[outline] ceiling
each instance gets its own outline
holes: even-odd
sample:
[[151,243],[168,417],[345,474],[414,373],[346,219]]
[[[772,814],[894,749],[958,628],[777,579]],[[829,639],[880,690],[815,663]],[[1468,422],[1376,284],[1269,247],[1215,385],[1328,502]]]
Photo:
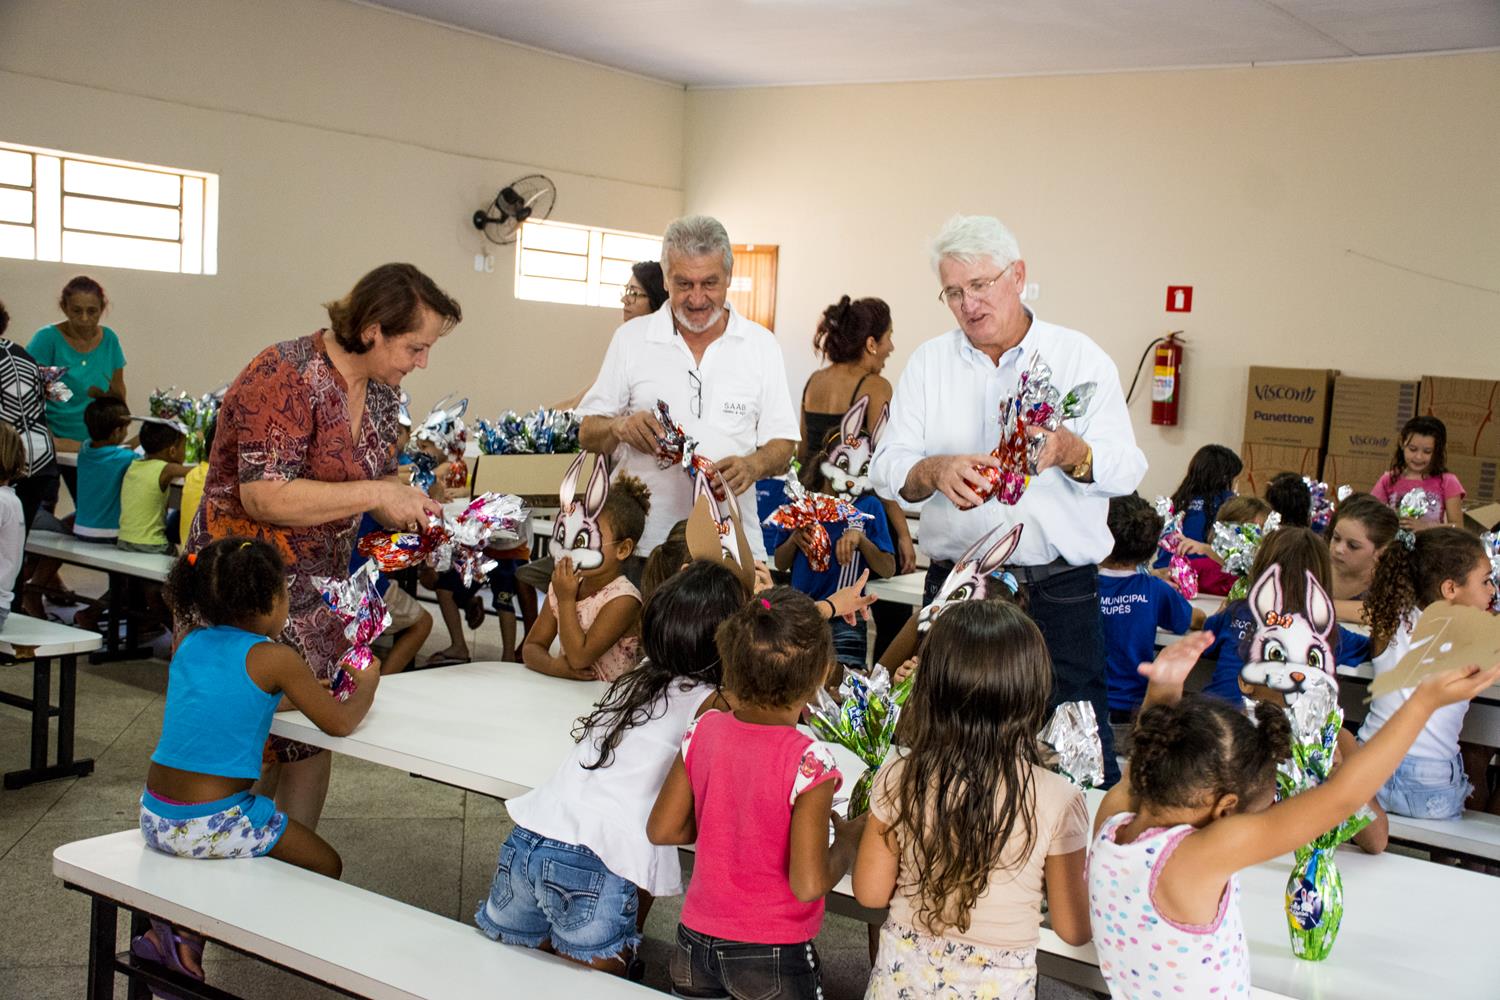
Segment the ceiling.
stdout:
[[1500,47],[1500,0],[375,0],[375,4],[492,36],[693,87],[716,87],[916,80],[1096,72],[1332,59]]

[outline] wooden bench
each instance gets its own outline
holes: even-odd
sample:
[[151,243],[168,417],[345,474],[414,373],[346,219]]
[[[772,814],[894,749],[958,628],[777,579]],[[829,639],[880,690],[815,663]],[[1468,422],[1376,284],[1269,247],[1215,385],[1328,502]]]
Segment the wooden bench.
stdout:
[[[74,740],[77,655],[99,649],[102,638],[96,633],[11,612],[0,632],[0,651],[11,655],[18,661],[31,661],[33,668],[33,689],[31,698],[0,691],[0,703],[29,710],[31,714],[30,767],[4,774],[4,788],[12,789],[56,778],[85,776],[93,771],[93,759],[74,760]],[[49,725],[53,715],[58,718],[56,763],[48,764]],[[60,659],[58,706],[51,706],[51,668],[53,658]]]
[[[175,561],[171,556],[148,553],[127,552],[110,544],[87,542],[73,536],[39,530],[30,532],[26,544],[27,553],[106,573],[109,579],[109,626],[105,633],[103,654],[94,658],[101,661],[137,658],[143,653],[136,636],[136,613],[140,582],[163,583]],[[124,625],[123,646],[119,626],[122,621]]]
[[52,870],[67,886],[91,897],[87,998],[95,1000],[113,999],[115,975],[125,975],[135,989],[142,983],[201,1000],[224,1000],[232,995],[115,950],[119,909],[131,913],[131,936],[144,932],[150,915],[193,930],[215,942],[351,996],[396,1000],[468,1000],[475,997],[504,996],[563,1000],[660,996],[649,988],[535,951],[493,943],[471,926],[269,858],[206,862],[163,855],[146,847],[138,830],[131,830],[61,845],[54,851]]

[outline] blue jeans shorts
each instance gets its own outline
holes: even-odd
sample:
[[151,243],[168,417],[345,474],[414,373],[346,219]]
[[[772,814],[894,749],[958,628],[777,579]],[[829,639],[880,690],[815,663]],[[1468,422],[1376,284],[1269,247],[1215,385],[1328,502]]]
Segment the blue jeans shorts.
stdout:
[[671,958],[670,975],[674,996],[700,1000],[823,1000],[820,958],[812,941],[781,945],[743,943],[712,937],[679,924],[675,949]]
[[474,921],[489,938],[513,945],[535,948],[548,941],[559,954],[586,964],[600,958],[623,957],[640,943],[636,922],[639,904],[636,885],[610,871],[588,847],[552,840],[517,826],[502,844],[489,896],[478,905]]
[[1376,794],[1381,806],[1391,813],[1418,819],[1450,819],[1459,817],[1464,811],[1464,804],[1472,790],[1460,754],[1448,761],[1410,756],[1405,757],[1393,775]]

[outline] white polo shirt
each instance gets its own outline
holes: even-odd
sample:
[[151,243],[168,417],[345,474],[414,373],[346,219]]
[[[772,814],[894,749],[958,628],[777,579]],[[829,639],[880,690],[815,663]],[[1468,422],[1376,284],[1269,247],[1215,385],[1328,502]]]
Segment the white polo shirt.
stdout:
[[915,463],[929,456],[990,453],[1000,439],[999,402],[1015,393],[1020,376],[1039,352],[1053,370],[1052,384],[1063,392],[1085,381],[1098,384],[1086,415],[1064,424],[1093,448],[1093,483],[1079,483],[1054,466],[1034,477],[1019,502],[1011,507],[992,500],[962,512],[942,493],[934,493],[922,508],[920,548],[934,561],[954,561],[976,540],[997,525],[1026,524],[1012,564],[1019,566],[1042,566],[1060,557],[1075,567],[1099,563],[1114,548],[1107,524],[1108,498],[1135,491],[1147,469],[1146,457],[1136,444],[1116,367],[1108,355],[1083,333],[1034,318],[1022,341],[994,362],[971,344],[959,327],[921,344],[909,359],[894,390],[890,420],[873,457],[870,471],[873,488],[883,498],[896,499]]
[[[659,399],[668,403],[674,420],[699,444],[699,453],[711,460],[748,455],[776,438],[796,442],[800,437],[800,424],[788,390],[783,355],[771,331],[739,315],[726,303],[729,318],[725,333],[707,347],[700,364],[676,332],[667,303],[654,313],[625,322],[615,332],[596,381],[577,407],[578,415],[614,417],[641,410],[651,410]],[[616,451],[617,474],[627,473],[643,480],[651,491],[651,508],[638,552],[648,553],[664,540],[674,524],[690,515],[694,496],[690,477],[679,464],[659,469],[656,458],[623,445]],[[737,497],[754,557],[766,559],[753,486]],[[689,373],[695,373],[702,386],[701,416],[694,413],[697,390]]]

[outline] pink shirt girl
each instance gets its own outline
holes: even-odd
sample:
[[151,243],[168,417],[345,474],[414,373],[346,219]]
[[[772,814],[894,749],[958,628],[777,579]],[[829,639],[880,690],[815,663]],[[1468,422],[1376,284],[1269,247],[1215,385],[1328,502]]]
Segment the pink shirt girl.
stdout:
[[1417,479],[1403,475],[1397,480],[1388,469],[1381,477],[1370,492],[1374,497],[1390,506],[1396,506],[1407,493],[1419,486],[1436,499],[1435,509],[1424,516],[1423,520],[1436,523],[1446,521],[1445,511],[1447,499],[1456,497],[1461,500],[1465,497],[1466,491],[1456,476],[1451,473]]
[[[639,664],[642,656],[640,635],[627,633],[623,635],[595,661],[592,667],[595,679],[610,682]],[[622,574],[591,595],[577,600],[576,609],[580,626],[585,633],[591,628],[601,610],[615,598],[626,596],[632,597],[639,603],[641,599],[640,591]],[[547,599],[555,620],[558,615],[557,597],[549,585]],[[561,632],[560,628],[552,648],[553,655],[561,655]]]

